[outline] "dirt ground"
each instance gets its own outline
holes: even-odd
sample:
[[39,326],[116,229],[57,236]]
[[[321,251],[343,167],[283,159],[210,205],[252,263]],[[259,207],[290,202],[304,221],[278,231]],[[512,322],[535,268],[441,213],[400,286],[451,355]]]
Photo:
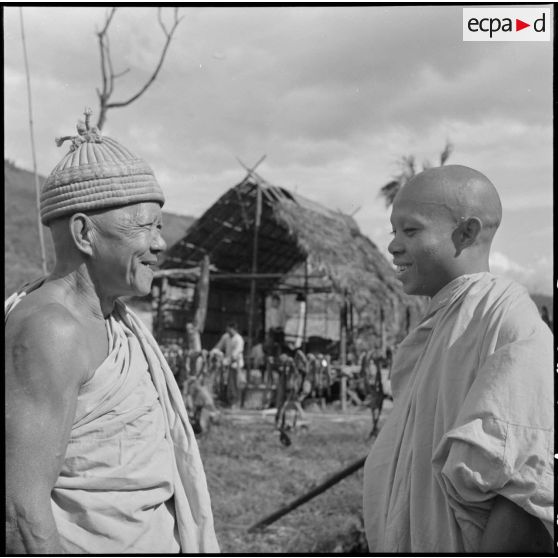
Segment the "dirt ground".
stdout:
[[367,454],[372,442],[367,438],[371,428],[370,411],[365,408],[342,413],[334,409],[307,413],[301,426],[291,433],[291,446],[280,444],[279,433],[274,426],[273,414],[256,411],[224,412],[218,425],[213,426],[208,435],[199,439],[199,443],[212,501],[217,535],[223,553],[338,553],[367,554],[362,522],[362,468],[260,531],[252,533],[246,532],[250,526],[306,493],[332,475]]

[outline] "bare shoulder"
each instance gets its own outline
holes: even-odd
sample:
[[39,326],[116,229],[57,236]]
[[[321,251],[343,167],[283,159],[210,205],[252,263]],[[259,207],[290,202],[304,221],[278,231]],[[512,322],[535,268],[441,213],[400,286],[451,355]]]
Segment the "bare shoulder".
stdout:
[[34,376],[40,376],[41,385],[50,382],[73,385],[83,383],[88,377],[88,360],[82,328],[77,318],[61,303],[50,300],[42,301],[38,298],[29,296],[24,298],[12,312],[6,322],[5,338],[6,342],[6,376],[14,375],[13,380],[31,381]]

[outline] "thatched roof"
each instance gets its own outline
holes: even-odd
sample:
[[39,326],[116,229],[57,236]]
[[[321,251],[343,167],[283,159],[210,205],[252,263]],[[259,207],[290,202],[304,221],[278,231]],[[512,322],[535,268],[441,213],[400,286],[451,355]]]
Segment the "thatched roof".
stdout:
[[[170,249],[163,265],[164,268],[197,266],[204,254],[208,254],[213,268],[212,279],[220,274],[251,274],[258,187],[261,194],[261,218],[258,238],[257,269],[258,274],[274,274],[265,281],[258,281],[258,289],[269,290],[278,286],[285,276],[297,269],[307,260],[309,269],[309,287],[327,284],[341,298],[346,296],[356,310],[361,323],[376,324],[379,320],[379,312],[382,307],[387,320],[401,322],[403,309],[408,306],[417,307],[416,302],[403,293],[392,266],[372,241],[361,233],[353,217],[332,210],[281,187],[271,185],[253,171],[240,183],[228,191],[193,224],[182,239]],[[304,282],[299,275],[298,284],[302,287]]]

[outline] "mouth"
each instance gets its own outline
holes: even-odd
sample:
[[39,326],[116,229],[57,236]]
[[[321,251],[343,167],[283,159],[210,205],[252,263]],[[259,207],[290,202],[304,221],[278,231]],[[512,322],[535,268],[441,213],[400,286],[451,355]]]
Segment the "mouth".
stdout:
[[413,264],[398,264],[400,265],[396,265],[396,275],[399,276],[403,275],[411,266]]
[[156,261],[154,262],[141,262],[142,265],[147,268],[151,271],[153,272],[157,262]]

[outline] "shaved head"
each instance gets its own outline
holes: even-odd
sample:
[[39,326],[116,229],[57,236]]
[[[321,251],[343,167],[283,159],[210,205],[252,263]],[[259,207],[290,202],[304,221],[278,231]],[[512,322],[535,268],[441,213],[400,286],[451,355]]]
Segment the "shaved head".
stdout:
[[490,180],[480,172],[468,167],[460,165],[450,165],[424,170],[408,182],[396,196],[396,200],[432,206],[432,211],[437,208],[448,210],[457,223],[470,218],[478,218],[482,225],[482,238],[486,240],[492,239],[501,221],[502,215],[502,207],[498,193]]
[[394,259],[398,275],[406,293],[432,296],[455,278],[467,274],[489,271],[489,254],[492,240],[501,221],[502,209],[498,194],[493,184],[479,171],[460,165],[451,165],[426,170],[413,178],[398,192],[393,203],[391,218],[394,237],[388,248]]

